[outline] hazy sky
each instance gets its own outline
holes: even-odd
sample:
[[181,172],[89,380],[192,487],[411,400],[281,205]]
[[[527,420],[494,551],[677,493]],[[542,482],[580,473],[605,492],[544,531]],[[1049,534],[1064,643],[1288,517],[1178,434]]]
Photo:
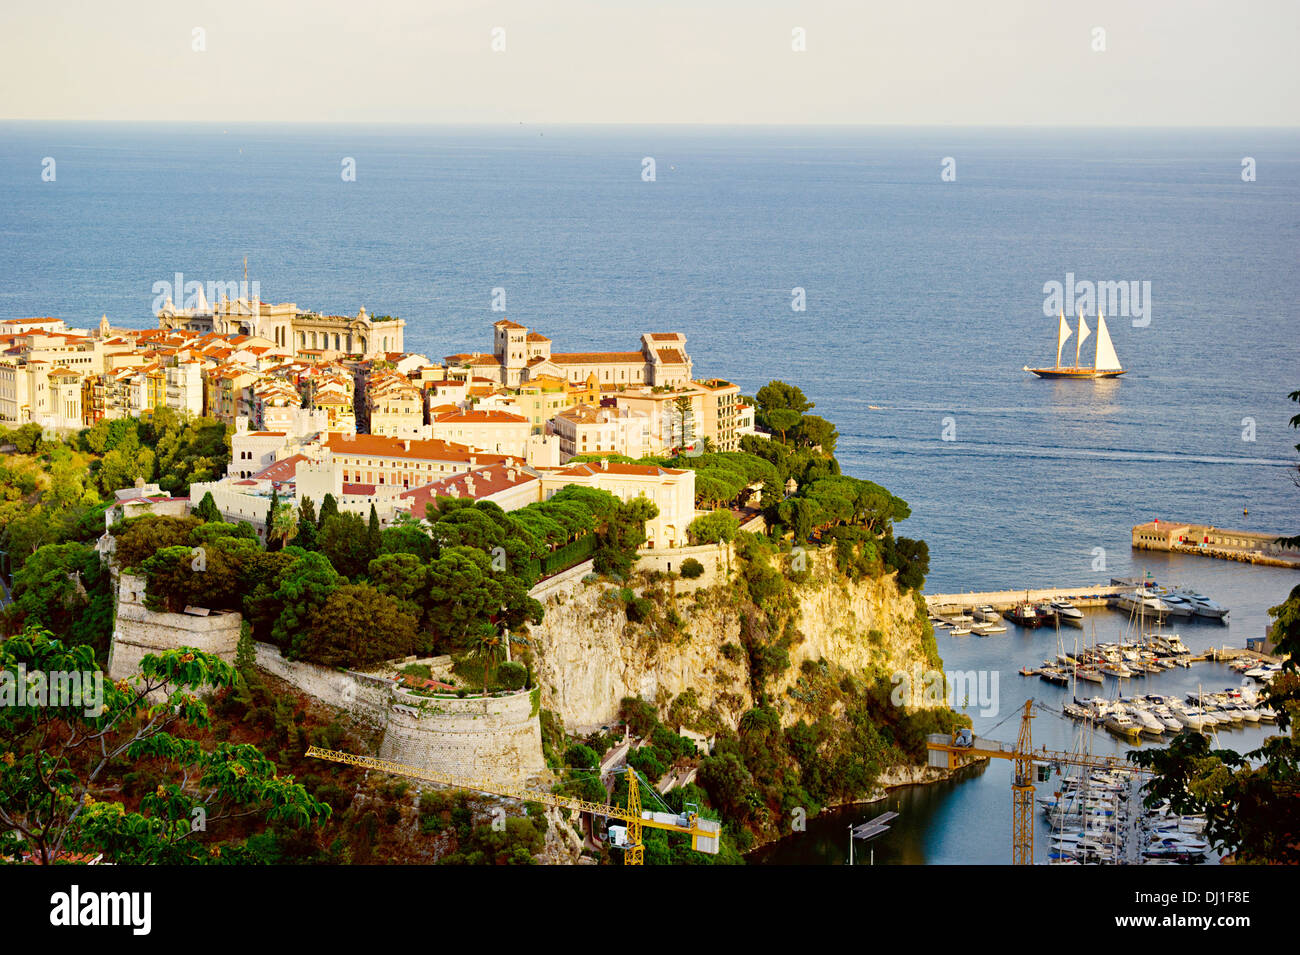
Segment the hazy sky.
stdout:
[[[1061,0],[808,0],[526,0],[499,2],[424,0],[120,0],[6,0],[0,10],[0,117],[14,119],[338,121],[493,123],[784,123],[1136,125],[1296,125],[1300,115],[1300,3],[1295,0],[1129,0],[1120,3]],[[806,51],[792,51],[794,29],[805,30]],[[494,28],[504,28],[505,51],[492,51]],[[203,29],[204,52],[195,51],[195,28]],[[1095,51],[1097,27],[1104,29],[1104,51]]]

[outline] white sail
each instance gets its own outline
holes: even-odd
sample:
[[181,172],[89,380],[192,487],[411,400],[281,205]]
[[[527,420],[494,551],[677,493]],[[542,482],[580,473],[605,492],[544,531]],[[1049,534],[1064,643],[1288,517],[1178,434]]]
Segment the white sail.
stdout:
[[1094,367],[1096,371],[1115,371],[1120,370],[1121,366],[1115,351],[1104,320],[1104,316],[1099,311],[1097,333],[1096,357]]
[[1082,311],[1078,313],[1079,323],[1079,329],[1076,347],[1076,358],[1075,367],[1079,367],[1082,343],[1092,334],[1086,323]]
[[1072,332],[1071,328],[1064,318],[1062,309],[1059,317],[1058,338],[1058,346],[1056,363],[1056,367],[1060,368],[1060,358],[1063,345]]

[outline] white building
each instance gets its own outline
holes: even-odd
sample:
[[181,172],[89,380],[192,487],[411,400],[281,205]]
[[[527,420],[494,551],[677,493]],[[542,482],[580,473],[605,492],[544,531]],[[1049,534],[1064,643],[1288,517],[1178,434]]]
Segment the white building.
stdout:
[[607,490],[625,502],[641,495],[654,502],[659,508],[658,516],[646,524],[647,549],[686,546],[686,529],[695,516],[694,499],[695,472],[644,465],[600,462],[567,466],[558,469],[542,470],[542,500],[549,499],[565,486],[576,485]]
[[561,460],[566,462],[576,456],[586,454],[616,454],[638,459],[647,453],[649,438],[649,418],[647,414],[627,408],[609,408],[578,405],[561,412],[550,420],[551,432],[560,438]]

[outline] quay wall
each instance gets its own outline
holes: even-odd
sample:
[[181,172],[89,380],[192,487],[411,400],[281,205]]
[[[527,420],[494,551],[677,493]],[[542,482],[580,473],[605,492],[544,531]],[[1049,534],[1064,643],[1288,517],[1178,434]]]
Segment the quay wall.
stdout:
[[965,608],[987,604],[999,610],[1008,609],[1026,600],[1035,603],[1054,600],[1067,600],[1081,607],[1105,606],[1109,598],[1131,590],[1133,586],[1106,585],[1085,587],[1026,589],[948,594],[931,594],[925,596],[927,607],[933,611],[943,608]]

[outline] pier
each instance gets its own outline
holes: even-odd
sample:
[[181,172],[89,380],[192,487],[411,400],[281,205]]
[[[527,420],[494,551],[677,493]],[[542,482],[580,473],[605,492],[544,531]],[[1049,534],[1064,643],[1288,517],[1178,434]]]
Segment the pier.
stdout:
[[1037,603],[1056,601],[1067,601],[1080,608],[1106,606],[1110,599],[1123,593],[1132,591],[1137,583],[1126,583],[1068,588],[1061,587],[925,595],[928,612],[940,614],[944,611],[988,605],[1001,612],[1024,602]]

